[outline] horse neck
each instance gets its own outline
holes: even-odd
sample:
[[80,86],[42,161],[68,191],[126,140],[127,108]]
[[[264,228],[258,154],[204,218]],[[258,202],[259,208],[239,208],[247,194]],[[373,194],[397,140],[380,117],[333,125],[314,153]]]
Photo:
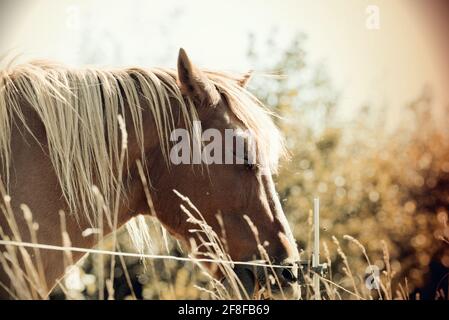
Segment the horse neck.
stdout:
[[[12,150],[12,181],[18,182],[11,185],[10,193],[12,200],[11,204],[18,231],[21,236],[21,241],[28,242],[33,241],[28,228],[28,224],[22,213],[21,203],[27,204],[32,211],[33,221],[40,225],[36,236],[39,243],[59,246],[64,245],[81,248],[90,248],[97,244],[99,238],[94,234],[83,236],[83,231],[92,227],[85,218],[76,216],[72,214],[65,214],[63,219],[57,216],[60,209],[67,213],[69,209],[62,195],[58,180],[48,158],[48,150],[43,150],[41,146],[46,144],[44,125],[35,120],[36,115],[28,108],[24,108],[25,116],[29,123],[34,135],[42,141],[36,141],[28,131],[13,127],[11,142]],[[136,161],[142,159],[142,151],[139,145],[132,121],[125,108],[125,116],[128,135],[128,150],[127,163],[128,167],[123,170],[123,196],[120,200],[117,212],[117,227],[121,226],[138,214],[148,212],[147,202]],[[142,117],[144,131],[144,154],[147,159],[148,172],[157,173],[161,165],[165,165],[161,156],[159,141],[150,109],[145,107]],[[48,288],[51,289],[59,278],[63,275],[67,262],[76,262],[85,254],[75,251],[71,253],[71,261],[67,261],[62,251],[40,250]],[[4,216],[0,213],[0,227],[11,237],[12,233]],[[104,236],[115,230],[108,224],[104,222]],[[9,283],[9,279],[0,268],[0,282]],[[71,242],[64,242],[61,234],[65,230]]]

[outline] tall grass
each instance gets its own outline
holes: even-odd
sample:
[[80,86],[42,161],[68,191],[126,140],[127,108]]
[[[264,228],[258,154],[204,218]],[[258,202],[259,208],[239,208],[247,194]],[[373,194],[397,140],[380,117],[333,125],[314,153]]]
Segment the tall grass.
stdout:
[[[146,219],[153,242],[152,252],[138,252],[134,247],[127,233],[122,229],[116,230],[115,245],[112,236],[103,237],[102,233],[98,233],[99,245],[77,264],[73,262],[72,251],[81,250],[71,246],[70,238],[65,228],[65,215],[60,211],[62,244],[60,248],[44,248],[44,250],[59,249],[64,251],[65,276],[59,281],[55,292],[59,292],[59,298],[74,299],[96,298],[94,299],[114,299],[114,286],[117,282],[114,273],[120,270],[122,281],[128,287],[129,295],[125,298],[136,299],[132,278],[146,278],[141,284],[144,290],[143,298],[195,299],[195,298],[224,300],[229,299],[238,299],[295,298],[310,299],[314,297],[314,290],[311,272],[306,272],[303,276],[305,284],[301,286],[301,297],[286,296],[282,291],[277,293],[272,289],[280,287],[273,265],[267,259],[253,264],[257,266],[264,265],[264,283],[255,294],[251,295],[245,291],[244,286],[234,271],[234,267],[240,263],[232,260],[226,250],[226,245],[205,221],[202,215],[188,198],[175,191],[182,200],[181,208],[186,215],[187,221],[192,224],[191,232],[196,234],[199,243],[192,240],[190,254],[179,258],[179,245],[176,240],[167,235],[162,226],[152,218]],[[41,247],[37,241],[37,227],[28,208],[22,206],[30,227],[31,243],[23,243],[21,235],[14,232],[13,237],[9,238],[0,230],[1,240],[6,241],[5,250],[0,253],[0,263],[10,279],[11,286],[7,289],[13,299],[47,299],[47,286],[40,256]],[[393,289],[394,274],[389,267],[389,253],[385,245],[383,251],[385,270],[376,278],[379,285],[370,290],[365,286],[365,275],[355,274],[351,269],[350,258],[343,252],[339,240],[334,237],[334,247],[344,264],[343,270],[345,277],[337,282],[332,277],[332,269],[329,246],[323,243],[324,253],[324,260],[328,262],[331,270],[327,276],[320,278],[322,300],[351,299],[380,299],[384,300],[397,299],[408,299],[409,293],[406,281]],[[3,193],[4,205],[1,210],[8,218],[8,222],[17,232],[14,215],[9,205],[10,199]],[[351,236],[345,236],[343,240],[356,244],[365,258],[367,267],[373,265],[364,246]],[[88,260],[95,265],[88,274],[83,270]],[[211,275],[218,270],[225,279],[216,279]],[[267,257],[264,247],[259,243],[261,257]],[[115,258],[122,262],[119,269],[115,267]],[[166,255],[154,254],[167,251]],[[174,272],[171,276],[167,277],[167,272]],[[257,238],[257,229],[252,230]],[[135,265],[140,265],[136,272]],[[248,221],[252,228],[256,227]],[[133,268],[132,273],[127,269]]]
[[[99,223],[98,228],[85,230],[86,233],[96,233],[97,243],[96,249],[73,248],[66,228],[65,213],[60,211],[62,246],[46,246],[38,243],[38,225],[34,222],[31,210],[24,204],[20,207],[28,227],[30,242],[23,242],[16,220],[16,215],[11,208],[11,198],[0,181],[0,192],[3,202],[0,208],[12,233],[10,237],[0,229],[0,245],[4,246],[0,254],[0,265],[9,279],[9,284],[0,284],[10,295],[11,299],[48,299],[48,289],[40,250],[64,250],[64,264],[66,273],[58,282],[54,292],[58,292],[60,297],[71,299],[95,298],[100,299],[113,299],[117,296],[115,290],[118,283],[116,274],[119,270],[124,283],[128,288],[129,294],[125,298],[136,299],[134,280],[138,277],[147,279],[140,283],[144,289],[141,297],[181,299],[205,298],[222,300],[231,299],[267,299],[272,298],[289,299],[310,299],[315,296],[311,270],[300,270],[304,283],[301,287],[300,296],[290,296],[283,290],[275,271],[278,266],[272,264],[263,244],[259,241],[259,233],[253,222],[245,216],[246,221],[250,227],[256,240],[261,261],[247,262],[233,261],[227,252],[227,243],[207,223],[202,214],[189,199],[175,190],[172,191],[182,200],[181,209],[185,215],[186,221],[192,225],[190,231],[196,238],[190,242],[190,253],[182,258],[173,253],[183,251],[176,240],[169,237],[165,229],[154,220],[137,217],[126,226],[133,236],[131,239],[123,230],[117,228],[118,210],[123,190],[117,189],[113,208],[108,208],[97,188],[93,185],[93,191],[97,198],[97,215]],[[343,270],[345,277],[337,282],[332,279],[334,270],[330,271],[328,277],[320,277],[321,299],[408,299],[407,281],[394,291],[392,283],[394,275],[390,267],[387,246],[383,246],[385,270],[375,279],[379,285],[373,290],[367,290],[364,279],[365,275],[356,274],[351,269],[350,258],[343,252],[338,239],[334,237],[333,241],[337,252],[344,264]],[[260,284],[254,293],[246,293],[245,286],[237,275],[234,267],[241,264],[252,266]],[[123,168],[127,145],[127,136],[123,120],[119,117],[122,136],[122,150],[119,166],[119,173]],[[149,211],[155,213],[142,166],[138,163],[139,170],[147,199]],[[368,267],[372,265],[365,247],[353,237],[345,236],[344,239],[358,245]],[[72,251],[81,251],[92,255],[77,263],[73,260]],[[327,244],[323,243],[325,259],[332,270],[330,250]],[[108,238],[104,234],[105,223],[114,231]],[[89,261],[93,265],[91,274],[86,273],[83,268]],[[127,269],[137,263],[142,267],[131,271]],[[218,272],[224,277],[219,280],[211,275]],[[144,226],[150,233],[138,233]],[[312,251],[308,250],[308,261]],[[166,272],[173,272],[168,278]],[[255,267],[263,271],[256,272]],[[120,267],[115,266],[118,260]],[[223,227],[221,233],[226,234]],[[158,254],[165,251],[166,255]]]

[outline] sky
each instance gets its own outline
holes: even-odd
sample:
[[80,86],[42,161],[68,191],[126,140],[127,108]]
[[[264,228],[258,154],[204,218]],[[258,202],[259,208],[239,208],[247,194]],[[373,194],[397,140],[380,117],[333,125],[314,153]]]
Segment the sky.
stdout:
[[[246,57],[249,34],[254,34],[261,41],[277,30],[275,40],[282,46],[298,32],[306,34],[305,48],[310,64],[324,66],[335,88],[340,94],[340,104],[347,116],[353,115],[360,106],[368,103],[378,107],[390,106],[391,118],[400,118],[400,107],[417,98],[424,87],[431,87],[437,106],[449,106],[449,100],[446,88],[447,78],[441,67],[445,57],[437,48],[434,32],[411,0],[284,0],[280,1],[270,0],[232,0],[222,1],[200,0],[182,1],[168,0],[162,1],[150,0],[146,1],[66,0],[57,1],[47,0],[26,1],[22,0],[3,0],[0,9],[0,55],[5,52],[21,53],[26,57],[51,59],[72,65],[96,64],[105,65],[157,65],[175,67],[178,47],[184,47],[193,61],[202,67],[244,72],[255,68]],[[378,9],[378,28],[372,29],[367,27],[372,11],[366,11],[373,6]]]

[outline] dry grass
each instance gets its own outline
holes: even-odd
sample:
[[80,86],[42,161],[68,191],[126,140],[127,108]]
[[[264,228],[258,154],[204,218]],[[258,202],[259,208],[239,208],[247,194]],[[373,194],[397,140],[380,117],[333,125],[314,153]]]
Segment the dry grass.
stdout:
[[[30,226],[29,231],[33,239],[31,244],[20,245],[21,237],[15,231],[13,238],[9,238],[1,232],[1,239],[11,243],[5,245],[5,251],[0,253],[0,265],[7,273],[13,287],[8,289],[13,299],[47,299],[45,275],[42,270],[42,262],[40,258],[40,250],[65,250],[64,263],[66,267],[66,275],[58,282],[57,291],[67,299],[85,299],[94,296],[99,299],[114,299],[114,273],[118,269],[112,256],[116,256],[121,263],[120,269],[130,293],[126,298],[133,299],[137,298],[134,292],[131,277],[137,277],[134,271],[132,276],[128,270],[129,265],[140,264],[140,277],[144,276],[148,279],[144,285],[148,297],[153,298],[188,299],[203,298],[225,300],[229,299],[298,298],[285,296],[282,291],[276,295],[271,289],[279,284],[279,279],[273,277],[275,265],[261,261],[256,266],[265,265],[266,283],[255,296],[248,295],[233,268],[238,262],[232,261],[226,251],[226,244],[222,243],[217,235],[205,221],[201,214],[189,199],[178,193],[183,202],[182,207],[188,221],[195,226],[191,231],[197,234],[200,243],[191,242],[192,252],[186,257],[179,257],[172,253],[178,242],[167,236],[162,226],[153,220],[147,220],[153,241],[153,253],[132,252],[132,242],[123,230],[117,231],[115,235],[105,238],[99,233],[99,244],[95,250],[84,250],[91,255],[90,259],[95,263],[93,275],[83,272],[82,262],[74,266],[72,251],[81,250],[71,246],[70,238],[64,227],[65,215],[61,212],[63,242],[61,248],[40,247],[37,241],[37,231],[29,209],[22,207]],[[388,249],[384,247],[385,270],[379,276],[379,287],[369,291],[365,285],[364,275],[355,274],[350,268],[350,260],[343,251],[338,240],[334,236],[334,243],[338,254],[344,263],[345,278],[336,283],[332,278],[332,271],[326,278],[320,278],[322,299],[363,299],[407,299],[409,294],[406,282],[398,287],[393,295],[392,280],[395,276],[389,267]],[[301,299],[310,299],[314,298],[312,274],[304,274],[305,284],[301,289]],[[9,224],[16,230],[14,216],[9,205],[10,199],[3,193],[4,205],[2,211],[8,219]],[[213,269],[219,269],[225,276],[225,281],[220,281],[211,276],[210,270],[205,267],[204,262],[215,264]],[[354,238],[345,235],[345,240],[356,244],[365,258],[367,266],[372,265],[364,246]],[[328,245],[323,244],[325,259],[332,268]],[[175,273],[168,280],[161,271],[160,267]],[[264,247],[259,243],[261,257],[267,257]],[[159,255],[154,253],[168,251],[172,254]],[[258,237],[257,230],[253,229],[255,237]]]
[[[72,247],[70,237],[65,228],[65,213],[60,211],[62,247],[46,246],[38,243],[38,226],[33,221],[32,213],[26,205],[21,206],[22,212],[28,225],[31,243],[24,243],[16,223],[15,216],[10,204],[11,198],[0,183],[0,191],[3,202],[1,210],[12,232],[11,239],[0,230],[0,239],[5,249],[0,254],[1,268],[6,272],[12,287],[1,284],[10,294],[12,299],[47,299],[47,290],[40,250],[63,250],[66,275],[58,282],[57,289],[66,299],[83,299],[90,296],[100,299],[112,299],[116,296],[114,284],[117,270],[121,270],[124,281],[129,290],[128,298],[137,299],[132,282],[136,274],[147,277],[143,297],[181,299],[204,298],[225,300],[230,299],[300,298],[311,299],[314,295],[311,272],[304,273],[305,284],[301,289],[301,297],[288,297],[280,287],[274,268],[281,267],[272,264],[264,247],[259,240],[258,230],[249,218],[245,217],[257,241],[261,260],[251,263],[233,261],[227,253],[226,246],[217,234],[206,222],[201,213],[190,200],[175,190],[174,191],[182,201],[181,208],[186,215],[186,220],[194,226],[190,231],[199,239],[198,244],[192,240],[190,254],[186,257],[174,256],[170,250],[177,247],[176,240],[169,238],[164,228],[152,220],[147,229],[152,230],[151,234],[141,234],[138,238],[135,231],[132,240],[124,236],[122,230],[117,230],[117,219],[121,190],[117,189],[113,208],[108,208],[97,188],[93,187],[97,198],[98,230],[86,230],[86,232],[96,232],[98,245],[96,249],[88,250]],[[384,243],[383,250],[385,269],[378,277],[379,285],[378,289],[370,290],[365,286],[364,275],[354,273],[351,269],[350,260],[343,251],[338,239],[334,237],[333,241],[337,252],[344,264],[343,270],[345,277],[337,282],[332,279],[332,270],[326,278],[320,277],[322,299],[408,299],[407,281],[394,292],[392,283],[394,276],[390,266],[388,249]],[[251,296],[246,292],[233,267],[239,264],[252,265],[263,268],[264,283],[255,295]],[[86,274],[81,267],[82,263],[75,265],[71,252],[80,250],[91,254],[94,265],[92,274]],[[344,236],[346,240],[355,244],[360,250],[366,261],[367,267],[372,265],[365,247],[357,240],[349,236]],[[120,125],[122,132],[122,154],[120,158],[120,168],[123,167],[125,151],[127,145],[125,128],[121,120]],[[220,281],[211,276],[210,269],[205,267],[205,263],[212,264],[212,270],[219,270],[225,277],[225,281]],[[150,211],[154,211],[147,182],[142,174],[142,178]],[[130,275],[128,268],[129,263],[139,261],[143,269]],[[138,225],[143,226],[144,221],[141,216],[127,227],[132,232]],[[326,262],[332,267],[329,247],[323,243]],[[103,230],[106,223],[115,231],[111,236],[105,238]],[[139,252],[128,252],[132,247],[129,242],[138,243]],[[170,277],[166,278],[161,270],[174,272]],[[143,247],[151,248],[152,252],[144,252]],[[116,256],[120,264],[120,268],[116,267]],[[167,255],[155,254],[166,251]],[[143,173],[142,166],[137,165]]]

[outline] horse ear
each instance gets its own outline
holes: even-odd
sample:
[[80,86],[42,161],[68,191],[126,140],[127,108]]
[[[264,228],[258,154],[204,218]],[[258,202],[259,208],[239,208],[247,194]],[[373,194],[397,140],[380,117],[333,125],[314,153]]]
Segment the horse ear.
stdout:
[[209,106],[216,105],[220,99],[220,95],[219,93],[213,84],[204,73],[193,65],[187,55],[184,49],[180,48],[179,53],[177,66],[178,68],[178,80],[182,93],[191,97],[194,101],[200,105],[205,105]]
[[248,84],[250,80],[251,80],[253,75],[253,71],[249,71],[241,77],[242,78],[238,80],[238,84],[242,87],[245,88]]

